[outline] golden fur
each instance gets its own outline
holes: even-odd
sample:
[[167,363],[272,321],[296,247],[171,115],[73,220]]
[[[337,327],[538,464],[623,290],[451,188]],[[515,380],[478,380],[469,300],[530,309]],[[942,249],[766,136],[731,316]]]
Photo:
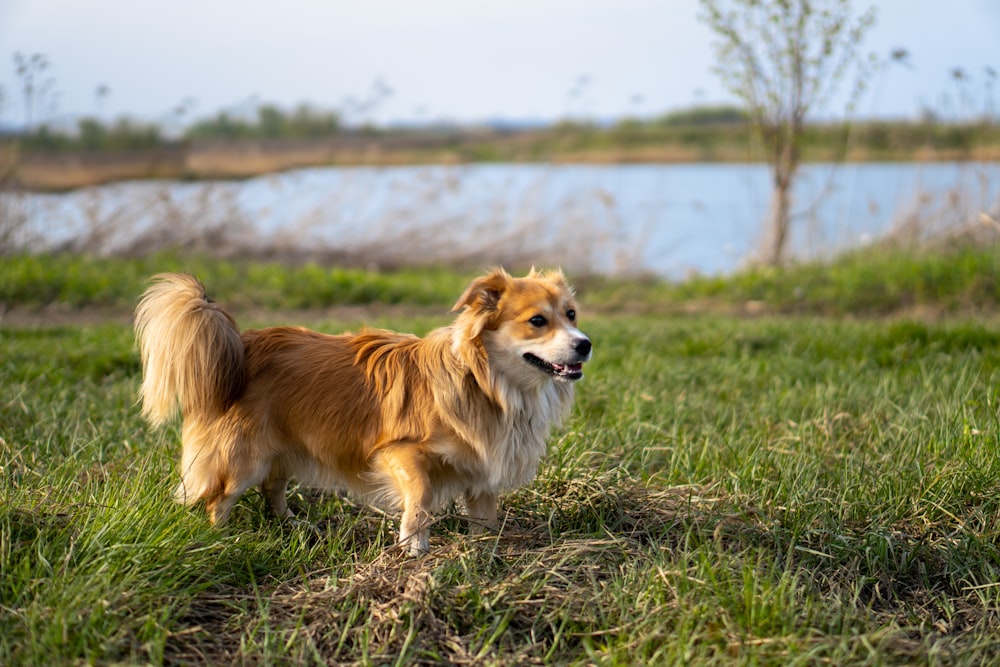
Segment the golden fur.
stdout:
[[308,485],[346,488],[379,505],[402,509],[400,538],[414,555],[427,550],[431,511],[461,494],[474,526],[495,523],[497,494],[533,480],[550,426],[560,422],[571,406],[574,385],[591,353],[591,342],[576,328],[574,295],[560,272],[532,273],[515,279],[499,268],[473,281],[453,308],[460,313],[451,325],[434,330],[424,337],[370,329],[358,334],[328,335],[293,326],[240,332],[232,317],[206,297],[202,283],[188,274],[157,274],[137,306],[134,325],[144,367],[140,393],[143,414],[154,427],[165,423],[179,408],[183,415],[180,502],[191,504],[204,500],[213,524],[225,523],[236,500],[251,486],[259,485],[271,509],[280,516],[292,516],[286,504],[286,485],[293,479]]

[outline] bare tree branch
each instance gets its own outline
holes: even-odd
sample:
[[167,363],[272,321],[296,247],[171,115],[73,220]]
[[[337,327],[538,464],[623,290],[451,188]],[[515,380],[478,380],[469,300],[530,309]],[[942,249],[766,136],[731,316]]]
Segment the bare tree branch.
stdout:
[[718,38],[715,46],[718,62],[714,70],[725,86],[745,104],[748,115],[760,138],[772,169],[772,203],[765,226],[765,236],[760,259],[769,264],[780,264],[785,254],[790,223],[791,191],[799,165],[802,136],[807,116],[826,107],[837,91],[838,84],[854,71],[853,85],[846,111],[851,112],[871,72],[871,59],[861,59],[858,49],[864,35],[874,23],[876,15],[873,7],[854,18],[849,0],[699,0],[703,11],[701,16]]

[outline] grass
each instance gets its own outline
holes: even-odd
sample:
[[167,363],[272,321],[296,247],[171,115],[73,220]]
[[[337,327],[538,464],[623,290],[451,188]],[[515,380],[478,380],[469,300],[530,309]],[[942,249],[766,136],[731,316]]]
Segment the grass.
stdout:
[[633,281],[598,281],[591,286],[591,297],[604,307],[634,310],[714,310],[723,309],[770,313],[877,316],[924,309],[946,314],[996,311],[1000,305],[1000,237],[995,236],[986,243],[970,243],[959,241],[945,247],[924,248],[889,243],[851,250],[825,262],[796,263],[782,269],[754,265],[729,276],[694,276],[680,283],[650,281],[637,288]]
[[[333,494],[295,488],[290,503],[314,528],[270,521],[253,493],[240,502],[228,530],[213,531],[201,511],[179,508],[169,498],[177,476],[178,428],[153,433],[140,421],[134,401],[140,370],[128,326],[111,324],[0,330],[0,664],[122,663],[605,664],[979,664],[1000,662],[1000,461],[1000,322],[970,315],[962,287],[924,299],[964,314],[948,319],[828,317],[854,302],[836,271],[792,272],[773,288],[739,276],[714,294],[697,285],[632,284],[646,302],[639,312],[624,312],[619,300],[629,285],[583,280],[583,326],[596,345],[570,421],[554,434],[537,481],[502,498],[502,530],[473,539],[456,512],[446,512],[432,530],[431,555],[411,560],[393,546],[397,520]],[[434,315],[379,318],[379,325],[420,332],[442,323],[465,278],[450,272],[383,274],[192,260],[220,302],[242,306],[313,307],[346,300],[427,303]],[[130,306],[148,273],[181,265],[181,259],[162,256],[147,260],[5,259],[0,271],[6,304],[35,307],[55,300],[74,305]],[[748,318],[707,309],[689,315],[675,312],[684,293],[738,304],[754,288],[766,295],[790,293],[811,274],[830,282],[828,297],[790,317],[776,296],[770,315]],[[360,324],[315,313],[305,324],[331,332]],[[243,326],[283,324],[264,311]],[[857,263],[882,278],[897,269]],[[974,303],[990,309],[993,296]],[[885,299],[876,314],[894,309]]]
[[99,307],[130,311],[151,274],[164,271],[188,271],[196,274],[213,293],[226,295],[227,304],[233,307],[301,309],[363,304],[452,305],[471,276],[444,269],[399,270],[389,273],[360,269],[327,267],[314,263],[251,262],[220,259],[191,253],[162,252],[144,257],[93,257],[71,254],[45,255],[15,255],[4,258],[0,270],[0,303],[25,308],[60,306],[64,308]]
[[[745,310],[749,303],[753,311],[834,315],[880,315],[925,307],[940,313],[1000,310],[1000,243],[995,234],[987,241],[972,243],[957,241],[929,249],[886,243],[849,251],[828,262],[803,262],[781,270],[754,266],[730,276],[696,276],[680,283],[573,275],[577,290],[591,308],[611,311],[670,312],[681,310]],[[451,306],[477,269],[427,268],[384,271],[324,266],[318,263],[233,260],[173,251],[159,252],[143,257],[92,257],[74,254],[6,256],[0,264],[0,305],[7,308],[36,309],[59,307],[63,310],[95,307],[129,313],[151,274],[162,271],[192,271],[233,309],[317,309],[374,303],[438,308]]]

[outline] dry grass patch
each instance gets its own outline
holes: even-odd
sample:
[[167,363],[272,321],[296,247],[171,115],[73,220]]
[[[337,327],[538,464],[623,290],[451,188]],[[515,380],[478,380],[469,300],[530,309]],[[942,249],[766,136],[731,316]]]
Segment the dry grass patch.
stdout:
[[331,550],[341,560],[283,581],[263,582],[252,588],[216,588],[197,597],[164,649],[167,662],[243,663],[283,656],[287,661],[332,664],[567,664],[629,660],[718,662],[756,660],[777,664],[791,658],[863,662],[865,654],[888,656],[901,663],[934,655],[945,662],[960,659],[973,645],[978,655],[1000,655],[1000,643],[983,639],[1000,628],[992,587],[955,584],[954,571],[983,556],[976,548],[938,530],[913,526],[885,531],[874,525],[847,527],[835,534],[818,526],[793,528],[794,519],[724,494],[714,487],[682,486],[656,489],[618,469],[573,480],[547,478],[506,498],[507,519],[499,532],[470,539],[458,513],[444,517],[434,526],[431,555],[413,560],[392,544],[393,525],[372,511],[336,501],[344,524],[312,539],[344,541],[348,551]]
[[[172,661],[236,662],[268,653],[270,642],[281,641],[290,657],[333,663],[477,664],[483,662],[527,665],[586,654],[585,645],[601,635],[626,633],[635,620],[608,617],[608,600],[616,596],[623,574],[661,549],[669,549],[690,524],[707,522],[719,500],[691,487],[662,490],[648,489],[618,471],[586,480],[578,480],[519,491],[508,499],[509,512],[502,528],[495,534],[472,538],[464,536],[464,522],[455,514],[439,520],[433,531],[431,555],[414,560],[392,545],[367,562],[347,554],[344,562],[255,590],[215,590],[196,598],[186,617],[190,626],[175,633],[166,647]],[[355,522],[349,541],[356,546],[391,540],[392,525],[369,518]]]

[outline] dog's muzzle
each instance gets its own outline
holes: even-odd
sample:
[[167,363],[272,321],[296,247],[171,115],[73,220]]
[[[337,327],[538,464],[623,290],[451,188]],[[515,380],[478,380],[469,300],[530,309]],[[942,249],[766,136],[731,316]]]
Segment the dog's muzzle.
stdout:
[[583,363],[590,359],[592,350],[592,343],[588,338],[582,337],[575,340],[573,346],[574,360],[562,363],[558,363],[547,361],[531,353],[526,353],[522,356],[530,364],[558,380],[569,381],[576,381],[583,378]]

